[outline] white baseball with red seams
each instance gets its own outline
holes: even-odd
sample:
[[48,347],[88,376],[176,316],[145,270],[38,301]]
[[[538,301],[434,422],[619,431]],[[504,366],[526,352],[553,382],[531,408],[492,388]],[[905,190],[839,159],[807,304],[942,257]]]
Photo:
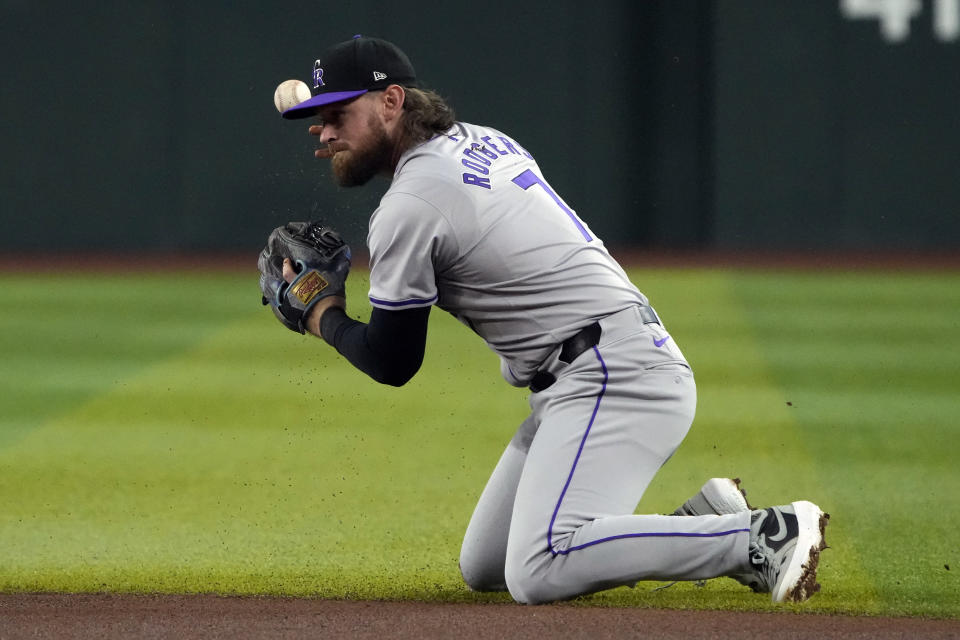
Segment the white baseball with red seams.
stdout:
[[[692,372],[677,344],[664,327],[640,311],[649,303],[591,230],[549,185],[531,154],[511,138],[494,129],[457,122],[447,133],[408,150],[400,159],[390,187],[370,221],[370,301],[384,310],[435,305],[453,314],[484,339],[501,358],[501,374],[514,386],[526,386],[538,371],[548,371],[556,382],[530,397],[531,412],[505,450],[481,496],[466,533],[460,557],[461,572],[470,587],[479,590],[507,590],[520,602],[547,602],[648,579],[693,580],[746,571],[751,512],[700,516],[634,515],[634,509],[654,476],[683,440],[693,421],[697,393]],[[602,329],[600,340],[568,364],[559,359],[561,343],[596,321]]]
[[312,94],[308,86],[300,80],[296,79],[289,79],[279,84],[276,89],[274,96],[274,103],[277,110],[281,113],[291,108],[312,97]]

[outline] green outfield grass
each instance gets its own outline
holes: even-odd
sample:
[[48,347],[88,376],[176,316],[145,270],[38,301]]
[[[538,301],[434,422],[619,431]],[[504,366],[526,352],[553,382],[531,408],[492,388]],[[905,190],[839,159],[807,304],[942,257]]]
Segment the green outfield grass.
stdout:
[[[401,390],[375,385],[322,343],[284,330],[259,302],[255,273],[136,273],[119,276],[57,273],[32,276],[0,273],[0,317],[0,592],[202,592],[489,602],[509,600],[507,596],[471,594],[463,585],[456,566],[461,536],[483,484],[526,409],[526,394],[499,381],[497,360],[473,334],[439,311],[433,314],[426,361],[419,375]],[[689,438],[647,491],[640,511],[669,512],[713,475],[741,476],[752,503],[763,506],[810,498],[832,514],[820,574],[823,591],[804,605],[777,606],[726,578],[657,590],[653,582],[583,598],[577,602],[617,606],[773,610],[960,617],[960,474],[955,466],[960,432],[960,273],[784,272],[637,269],[630,275],[650,297],[694,367],[700,395],[697,417]],[[349,288],[352,315],[367,317],[364,274],[354,273]]]

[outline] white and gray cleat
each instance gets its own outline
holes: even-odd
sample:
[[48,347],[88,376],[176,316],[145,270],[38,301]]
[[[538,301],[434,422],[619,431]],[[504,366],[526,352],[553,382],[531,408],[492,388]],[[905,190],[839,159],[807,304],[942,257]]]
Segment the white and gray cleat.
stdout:
[[770,593],[773,602],[803,602],[820,589],[816,576],[821,551],[826,548],[824,534],[829,518],[817,505],[807,501],[798,501],[786,506],[775,507],[754,511],[751,520],[749,555],[753,571],[733,577],[757,592]]
[[672,514],[680,516],[723,515],[752,510],[746,499],[746,492],[739,488],[740,478],[712,478],[705,483],[699,492],[688,500]]

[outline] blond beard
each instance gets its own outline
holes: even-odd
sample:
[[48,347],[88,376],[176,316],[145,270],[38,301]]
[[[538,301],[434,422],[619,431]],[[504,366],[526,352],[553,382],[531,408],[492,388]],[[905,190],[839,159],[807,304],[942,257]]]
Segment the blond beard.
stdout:
[[393,156],[393,144],[390,140],[383,125],[372,113],[368,121],[368,137],[359,144],[350,149],[337,151],[330,160],[334,177],[339,185],[345,187],[360,186],[366,183],[376,175],[390,170]]

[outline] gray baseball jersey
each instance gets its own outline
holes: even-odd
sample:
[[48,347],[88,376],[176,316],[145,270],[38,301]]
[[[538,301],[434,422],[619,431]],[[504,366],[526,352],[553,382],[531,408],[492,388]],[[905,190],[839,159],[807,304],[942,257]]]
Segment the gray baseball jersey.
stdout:
[[[371,219],[368,242],[371,254],[370,301],[382,309],[403,309],[436,304],[475,330],[501,358],[501,372],[512,385],[525,386],[538,371],[548,373],[556,382],[531,396],[531,413],[505,451],[484,490],[466,532],[459,560],[467,585],[478,590],[508,589],[519,602],[546,602],[647,579],[699,579],[746,570],[750,512],[704,516],[633,515],[633,511],[654,475],[680,444],[692,422],[697,398],[693,375],[676,343],[660,323],[649,322],[640,309],[648,303],[591,230],[549,185],[530,153],[514,140],[494,129],[458,123],[450,131],[408,151],[400,158],[393,181]],[[599,342],[568,363],[560,359],[561,343],[596,320],[601,328]]]
[[451,131],[413,149],[400,158],[392,185],[371,218],[368,242],[371,255],[371,304],[388,310],[435,304],[470,326],[501,358],[503,376],[512,384],[524,387],[551,350],[588,323],[647,301],[589,228],[547,183],[531,154],[509,137],[493,129],[458,123]]

